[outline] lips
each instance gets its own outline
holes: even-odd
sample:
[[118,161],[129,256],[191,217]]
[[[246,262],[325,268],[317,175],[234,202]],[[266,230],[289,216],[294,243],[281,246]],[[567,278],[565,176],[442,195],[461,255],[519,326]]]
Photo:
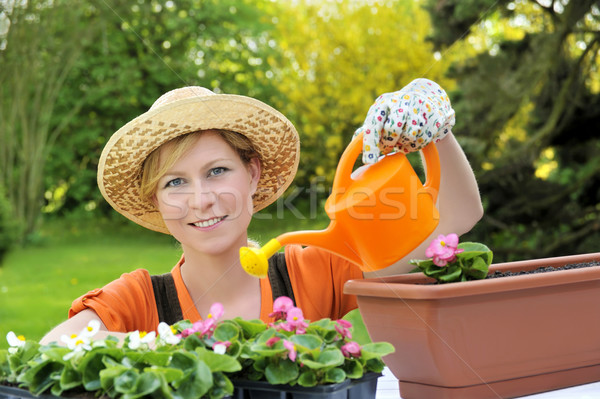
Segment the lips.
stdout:
[[216,217],[196,222],[190,224],[194,226],[199,227],[205,228],[210,227],[220,222],[226,218],[226,216],[222,216],[224,217]]

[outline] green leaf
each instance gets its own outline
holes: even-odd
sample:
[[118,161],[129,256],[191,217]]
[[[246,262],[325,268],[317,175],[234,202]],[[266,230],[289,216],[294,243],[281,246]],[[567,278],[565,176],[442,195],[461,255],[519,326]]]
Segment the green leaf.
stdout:
[[197,348],[196,351],[200,360],[204,361],[213,372],[235,372],[241,370],[241,364],[234,358],[226,354],[217,354],[210,350],[203,348]]
[[135,351],[128,351],[127,358],[132,361],[132,364],[137,364],[141,363],[158,366],[167,366],[171,359],[171,353],[167,352],[162,352],[152,350],[143,352]]
[[361,378],[363,376],[364,370],[362,365],[359,360],[355,359],[347,359],[343,367],[343,369],[345,372],[348,378],[357,379],[357,378]]
[[60,374],[65,365],[47,359],[29,368],[26,372],[18,377],[18,382],[25,384],[34,395],[39,395],[49,388],[60,379]]
[[458,281],[460,278],[463,271],[461,267],[458,265],[453,265],[449,267],[444,268],[447,270],[445,274],[438,277],[439,280],[443,282],[447,282]]
[[133,392],[136,386],[139,377],[139,373],[136,369],[132,368],[124,371],[117,376],[114,380],[114,386],[116,391],[123,394]]
[[366,362],[365,367],[366,371],[374,372],[378,373],[382,372],[385,366],[384,362],[381,359],[377,358],[374,358],[370,359]]
[[172,357],[169,366],[179,369],[185,372],[187,370],[191,370],[196,362],[196,357],[192,354],[181,351],[177,351],[172,354]]
[[177,383],[173,385],[177,388],[176,392],[177,396],[184,398],[199,398],[206,394],[209,391],[213,384],[213,378],[210,368],[202,361],[196,361],[190,373]]
[[178,381],[184,378],[185,375],[183,371],[179,369],[167,367],[152,366],[150,367],[144,368],[144,372],[151,372],[158,375],[162,375],[167,383]]
[[213,336],[215,340],[224,342],[226,341],[233,342],[237,340],[240,334],[240,327],[233,323],[232,322],[224,321],[217,326],[214,332]]
[[314,371],[310,370],[306,370],[301,373],[298,379],[298,383],[300,386],[307,387],[312,387],[317,385],[317,379],[316,374]]
[[263,331],[267,329],[267,325],[260,320],[244,320],[238,317],[233,320],[241,326],[243,332],[244,338],[248,339],[252,338],[256,336]]
[[265,372],[265,376],[268,382],[272,384],[286,384],[297,378],[299,374],[298,365],[294,362],[288,359],[284,359],[276,364],[271,363],[266,367]]
[[312,351],[320,348],[323,343],[323,339],[316,335],[312,334],[302,334],[298,335],[293,335],[288,339],[296,345],[298,351]]
[[352,340],[353,340],[361,345],[363,345],[372,341],[369,335],[361,314],[358,308],[347,313],[343,318],[343,319],[351,322],[352,324],[351,333],[352,331]]
[[162,376],[157,374],[151,373],[144,373],[139,376],[133,389],[127,394],[123,395],[123,399],[136,399],[144,397],[150,397],[152,393],[160,389],[162,384]]
[[105,369],[101,370],[99,375],[101,388],[107,392],[111,396],[110,392],[114,391],[115,382],[114,382],[117,377],[122,374],[128,371],[130,368],[123,365],[118,365],[112,366],[108,366]]
[[304,353],[300,355],[300,361],[307,367],[318,370],[327,368],[332,367],[336,367],[343,364],[345,359],[342,353],[339,349],[335,348],[328,348],[319,354],[317,358],[313,360],[308,353]]
[[65,366],[61,374],[60,383],[60,388],[65,391],[82,385],[81,378],[81,373],[71,367]]
[[361,359],[364,361],[374,358],[380,358],[395,352],[393,345],[387,342],[378,342],[366,344],[361,347]]
[[346,374],[342,369],[338,368],[334,368],[326,371],[324,378],[324,382],[333,383],[339,383],[345,380],[346,378]]

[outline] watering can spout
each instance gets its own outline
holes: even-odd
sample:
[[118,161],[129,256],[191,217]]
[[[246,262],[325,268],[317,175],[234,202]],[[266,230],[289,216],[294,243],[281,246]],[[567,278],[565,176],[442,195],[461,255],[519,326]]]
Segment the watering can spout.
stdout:
[[433,142],[423,149],[427,172],[427,180],[423,185],[405,155],[400,153],[385,156],[359,173],[352,176],[354,164],[362,149],[362,135],[358,135],[342,154],[334,179],[332,191],[325,204],[325,210],[331,221],[324,231],[303,231],[286,233],[270,241],[261,249],[244,247],[240,249],[240,260],[243,268],[251,275],[265,278],[268,268],[268,258],[274,254],[284,245],[292,243],[319,247],[356,264],[362,271],[369,272],[382,269],[403,258],[428,238],[438,225],[439,215],[436,205],[441,173],[438,152]]
[[[266,277],[268,269],[268,259],[281,249],[284,246],[290,244],[299,244],[305,246],[321,247],[329,251],[354,263],[359,264],[361,261],[357,254],[352,250],[352,245],[343,239],[344,234],[336,228],[335,222],[332,222],[326,229],[317,231],[305,231],[287,232],[268,242],[262,248],[256,248],[244,247],[240,248],[240,261],[244,270],[251,275],[261,278]],[[335,236],[335,240],[331,239]]]

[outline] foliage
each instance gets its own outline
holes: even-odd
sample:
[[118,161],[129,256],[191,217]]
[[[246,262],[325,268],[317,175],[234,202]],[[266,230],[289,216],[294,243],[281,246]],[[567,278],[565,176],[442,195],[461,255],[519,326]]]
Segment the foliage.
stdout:
[[486,278],[490,264],[491,265],[493,257],[492,251],[484,244],[472,242],[463,242],[459,244],[457,234],[452,234],[445,236],[441,235],[431,243],[426,252],[426,256],[430,256],[432,259],[422,260],[410,260],[411,263],[418,266],[413,271],[421,271],[426,275],[435,279],[440,283],[444,283],[482,279]]
[[[5,148],[11,150],[4,159],[0,150],[4,178],[24,193],[10,197],[20,219],[27,219],[27,234],[35,229],[42,204],[45,212],[68,211],[83,207],[86,211],[109,209],[96,188],[96,169],[101,150],[110,135],[129,120],[146,111],[163,92],[185,85],[203,85],[217,92],[238,93],[267,100],[273,90],[269,80],[269,66],[262,60],[272,56],[275,51],[270,40],[271,20],[264,15],[272,6],[269,1],[245,1],[187,0],[179,2],[151,0],[119,3],[110,6],[105,2],[89,0],[82,5],[72,0],[62,0],[43,7],[39,1],[25,2],[26,8],[16,6],[10,15],[11,23],[6,40],[6,49],[0,53],[1,80],[7,80],[1,87],[0,120]],[[24,180],[29,184],[17,186]]]
[[0,266],[2,264],[4,257],[9,250],[16,244],[19,237],[19,226],[18,222],[14,216],[14,212],[12,208],[12,204],[7,200],[4,190],[0,183]]
[[162,322],[157,329],[159,334],[134,331],[127,336],[121,345],[115,337],[93,340],[101,324],[94,320],[78,334],[61,337],[65,347],[54,343],[43,346],[10,333],[7,337],[11,347],[0,352],[0,383],[16,384],[36,395],[49,391],[54,395],[86,391],[107,395],[112,398],[133,398],[147,396],[158,396],[170,398],[220,398],[233,393],[232,380],[243,378],[266,381],[272,384],[285,384],[307,386],[340,382],[348,378],[356,379],[371,371],[380,372],[383,368],[381,357],[393,352],[393,347],[386,343],[369,343],[362,346],[351,340],[350,323],[343,320],[333,321],[325,319],[310,323],[303,320],[301,310],[292,306],[289,298],[282,297],[275,301],[274,311],[284,318],[268,325],[259,320],[244,320],[240,318],[218,321],[223,311],[221,304],[213,304],[210,313],[205,320],[194,323],[182,320],[171,327]]
[[475,170],[485,206],[485,218],[468,237],[474,241],[485,240],[493,244],[498,258],[505,260],[551,256],[595,251],[600,234],[600,165],[595,155],[600,147],[600,140],[595,133],[600,125],[600,82],[597,72],[600,66],[600,12],[597,1],[500,1],[478,0],[441,2],[433,0],[426,2],[434,21],[434,42],[447,52],[459,51],[467,57],[457,58],[450,69],[450,77],[456,79],[459,88],[450,95],[457,114],[456,134]]
[[302,155],[295,183],[300,187],[309,187],[316,178],[323,178],[327,188],[331,185],[339,157],[355,131],[362,123],[370,106],[380,94],[399,90],[415,78],[428,77],[448,89],[453,88],[452,81],[444,77],[447,60],[441,59],[427,40],[430,30],[429,17],[417,2],[400,0],[369,2],[365,1],[347,2],[329,0],[315,1],[287,2],[277,16],[277,43],[284,57],[273,60],[275,74],[274,83],[282,94],[274,100],[276,107],[292,120],[300,132],[302,141]]
[[58,123],[54,123],[56,103],[66,79],[83,49],[83,44],[95,26],[82,21],[89,7],[74,7],[67,2],[59,0],[51,4],[32,1],[13,3],[14,7],[1,13],[6,17],[7,11],[10,18],[10,29],[0,38],[4,43],[4,48],[0,53],[0,139],[0,185],[4,186],[17,218],[24,227],[23,234],[29,234],[36,228],[44,191],[44,165],[57,139],[81,105],[80,99],[75,97],[71,108],[62,113]]

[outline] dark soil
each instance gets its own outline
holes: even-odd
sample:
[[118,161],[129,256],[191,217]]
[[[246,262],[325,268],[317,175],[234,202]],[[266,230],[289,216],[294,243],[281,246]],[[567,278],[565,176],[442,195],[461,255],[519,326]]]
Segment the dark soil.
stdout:
[[600,261],[593,261],[589,262],[565,265],[561,267],[543,267],[529,271],[511,272],[507,271],[505,272],[501,272],[497,271],[493,273],[488,274],[487,279],[497,278],[530,274],[534,274],[550,272],[554,271],[574,269],[584,268],[596,266],[600,266]]

